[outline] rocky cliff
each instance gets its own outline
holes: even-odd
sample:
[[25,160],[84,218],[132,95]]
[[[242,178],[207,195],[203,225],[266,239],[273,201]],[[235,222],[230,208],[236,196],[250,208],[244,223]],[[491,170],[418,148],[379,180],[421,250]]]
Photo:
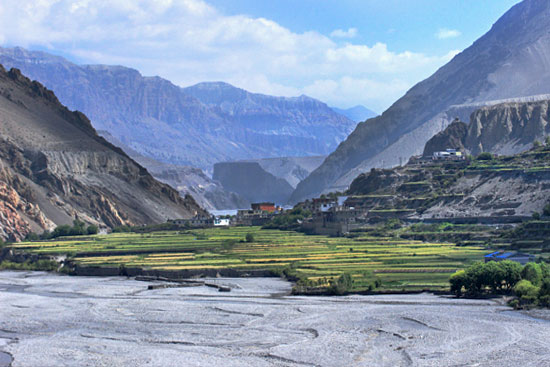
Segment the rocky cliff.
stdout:
[[142,167],[130,158],[121,150],[97,135],[89,120],[81,112],[72,112],[62,105],[51,91],[25,77],[16,68],[7,72],[0,66],[0,220],[0,236],[5,239],[19,240],[30,231],[50,229],[56,225],[69,223],[76,218],[104,227],[111,227],[124,224],[146,224],[165,221],[169,218],[188,217],[203,211],[191,197],[181,198],[177,191],[157,181]]
[[355,128],[355,122],[335,112],[323,103],[309,97],[283,98],[251,93],[224,83],[203,83],[183,89],[159,77],[144,77],[135,70],[119,66],[89,65],[76,65],[64,59],[41,52],[33,52],[18,48],[0,48],[0,62],[6,66],[19,68],[28,76],[39,81],[56,92],[62,102],[70,108],[82,111],[90,118],[95,128],[107,131],[126,145],[143,155],[165,163],[194,166],[210,172],[214,162],[287,156],[327,155]]
[[[226,190],[234,190],[249,201],[261,202],[266,201],[273,201],[281,205],[286,204],[292,192],[299,182],[305,178],[324,161],[325,156],[313,156],[311,157],[291,157],[271,158],[245,161],[229,162],[225,162],[222,164],[216,164],[214,168],[214,176]],[[254,185],[249,185],[256,182],[262,182],[262,184]],[[272,188],[266,191],[266,185]],[[244,208],[249,206],[238,206],[238,208]],[[233,176],[231,172],[239,172]],[[249,167],[249,172],[244,168]]]
[[550,135],[550,99],[533,102],[508,102],[495,105],[482,107],[472,113],[469,124],[458,121],[454,122],[427,142],[423,156],[429,156],[435,151],[451,148],[460,148],[471,154],[476,155],[482,152],[489,152],[501,155],[517,154],[532,147],[534,141],[544,142],[546,137]]
[[427,79],[417,84],[380,116],[359,124],[355,130],[320,167],[298,186],[292,197],[293,202],[315,196],[324,191],[346,188],[357,175],[374,167],[386,167],[400,164],[412,155],[421,153],[425,143],[434,135],[452,122],[456,116],[447,116],[445,112],[454,105],[543,94],[550,93],[550,3],[546,0],[525,0],[515,6],[496,22],[490,31]]
[[241,162],[230,162],[218,163],[214,165],[214,180],[221,182],[224,188],[229,191],[234,192],[251,202],[273,202],[279,205],[285,205],[293,190],[293,188],[286,180],[276,177],[262,168],[258,162],[253,162],[243,161]]

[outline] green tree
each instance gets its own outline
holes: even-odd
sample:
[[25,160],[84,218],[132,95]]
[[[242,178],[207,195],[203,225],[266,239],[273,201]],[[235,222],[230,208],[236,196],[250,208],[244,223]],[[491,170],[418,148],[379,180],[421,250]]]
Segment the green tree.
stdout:
[[541,286],[540,287],[538,296],[539,302],[540,305],[546,307],[550,307],[550,278],[545,278],[542,282]]
[[529,280],[520,280],[514,287],[514,291],[516,295],[520,298],[522,302],[527,303],[536,303],[538,298],[540,289],[532,284]]
[[521,277],[523,280],[527,280],[531,282],[533,285],[538,286],[541,284],[542,280],[542,270],[540,266],[538,264],[530,262],[525,265],[521,273]]
[[250,243],[255,241],[254,235],[251,233],[247,233],[245,237],[246,242]]
[[493,155],[491,153],[487,152],[483,152],[477,156],[477,160],[486,161],[491,160],[493,159]]
[[95,225],[89,225],[86,230],[87,234],[90,235],[94,235],[98,233],[99,232],[99,228]]
[[533,147],[535,148],[539,148],[543,145],[542,144],[540,141],[536,140],[533,143]]
[[449,281],[451,286],[450,287],[450,291],[458,297],[462,296],[462,290],[464,286],[465,288],[466,282],[466,277],[467,279],[466,273],[464,270],[460,270],[452,275],[451,276]]
[[504,284],[507,289],[510,290],[521,280],[522,265],[516,262],[506,260],[498,263],[502,268],[504,272]]

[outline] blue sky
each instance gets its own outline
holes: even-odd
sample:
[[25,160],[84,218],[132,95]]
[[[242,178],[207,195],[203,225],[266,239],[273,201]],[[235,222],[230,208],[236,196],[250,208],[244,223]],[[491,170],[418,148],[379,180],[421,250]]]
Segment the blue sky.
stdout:
[[0,44],[4,46],[21,46],[62,55],[78,63],[118,64],[136,68],[145,75],[158,75],[184,87],[202,81],[225,81],[254,92],[288,96],[307,94],[338,107],[350,107],[360,103],[380,113],[416,83],[427,77],[490,29],[491,25],[512,6],[520,1],[513,0],[271,0],[20,0],[16,3],[0,1]]

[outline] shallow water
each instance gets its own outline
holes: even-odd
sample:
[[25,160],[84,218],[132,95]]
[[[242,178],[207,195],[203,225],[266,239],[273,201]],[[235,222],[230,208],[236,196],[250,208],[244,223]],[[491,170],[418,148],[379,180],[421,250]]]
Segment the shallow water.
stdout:
[[459,300],[429,294],[333,297],[288,297],[290,285],[282,280],[270,278],[226,279],[209,280],[232,287],[231,293],[220,293],[216,289],[201,287],[147,290],[148,283],[118,277],[104,278],[69,277],[37,272],[5,272],[0,272],[0,342],[0,351],[8,352],[14,357],[13,366],[264,366],[535,366],[550,366],[550,324],[537,319],[518,317],[516,313],[490,300]]

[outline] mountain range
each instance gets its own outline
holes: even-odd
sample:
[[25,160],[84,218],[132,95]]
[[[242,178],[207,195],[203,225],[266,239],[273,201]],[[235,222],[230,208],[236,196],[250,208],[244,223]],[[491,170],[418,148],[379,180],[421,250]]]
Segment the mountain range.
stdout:
[[351,135],[307,178],[299,184],[291,198],[292,203],[330,191],[345,190],[357,175],[374,167],[389,167],[403,164],[413,155],[421,154],[425,143],[433,136],[447,127],[454,119],[457,106],[472,105],[512,98],[523,98],[550,93],[550,2],[546,0],[525,0],[512,8],[495,23],[491,30],[454,58],[429,78],[417,84],[380,116],[368,120],[359,124]]
[[98,135],[85,115],[80,112],[72,112],[60,103],[54,93],[40,84],[25,77],[16,69],[6,70],[0,66],[0,238],[10,240],[20,240],[31,231],[36,233],[51,229],[58,225],[71,223],[75,218],[105,228],[121,225],[138,225],[160,223],[172,218],[186,218],[205,213],[190,196],[182,198],[176,190],[155,180],[146,170],[122,151]]
[[56,93],[62,103],[87,115],[96,129],[107,131],[126,145],[143,155],[165,163],[192,166],[211,172],[213,164],[217,162],[272,157],[326,155],[333,151],[356,126],[356,122],[335,112],[324,103],[306,96],[287,98],[251,93],[222,82],[201,83],[187,88],[181,88],[160,77],[144,77],[136,70],[120,66],[92,65],[76,65],[63,58],[42,52],[28,51],[21,48],[0,48],[0,63],[7,68],[16,67],[32,79],[39,81]]

